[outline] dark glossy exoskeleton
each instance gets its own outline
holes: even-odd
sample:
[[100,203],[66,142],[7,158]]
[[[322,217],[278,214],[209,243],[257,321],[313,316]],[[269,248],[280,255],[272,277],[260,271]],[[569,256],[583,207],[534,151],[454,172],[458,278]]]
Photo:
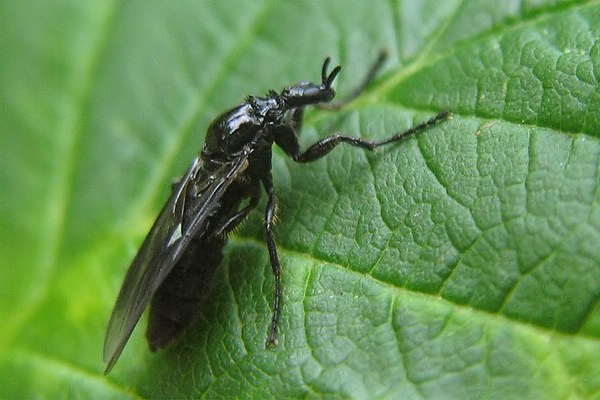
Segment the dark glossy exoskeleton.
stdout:
[[338,103],[331,103],[335,93],[332,84],[340,70],[339,66],[328,73],[329,57],[323,63],[320,84],[302,82],[286,88],[279,94],[272,91],[265,97],[248,97],[245,102],[219,116],[209,127],[202,151],[176,185],[128,271],[111,316],[104,343],[104,360],[108,363],[106,374],[112,369],[145,308],[150,302],[150,309],[147,338],[152,351],[165,347],[187,327],[194,316],[202,300],[201,293],[212,273],[220,263],[227,234],[239,224],[258,203],[262,186],[268,195],[265,216],[266,241],[275,281],[275,291],[273,312],[267,340],[267,345],[276,343],[281,295],[281,269],[274,238],[275,196],[271,172],[272,144],[276,144],[295,161],[302,163],[314,161],[324,156],[340,143],[344,143],[370,150],[402,139],[446,119],[450,114],[445,111],[419,125],[380,141],[373,141],[337,134],[322,139],[302,152],[298,140],[305,106],[322,104],[323,108],[336,109],[360,93],[373,77],[383,62],[382,55],[348,100]]

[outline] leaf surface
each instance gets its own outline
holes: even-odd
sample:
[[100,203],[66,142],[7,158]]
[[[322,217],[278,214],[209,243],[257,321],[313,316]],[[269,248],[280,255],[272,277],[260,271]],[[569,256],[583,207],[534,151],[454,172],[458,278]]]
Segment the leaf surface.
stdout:
[[[159,397],[541,398],[589,398],[600,393],[600,267],[600,214],[598,186],[600,114],[600,3],[596,1],[468,1],[348,2],[109,2],[0,2],[1,86],[0,131],[0,304],[0,397]],[[276,233],[283,269],[283,307],[279,343],[275,349],[264,349],[273,298],[273,281],[263,238],[263,201],[241,229],[231,236],[198,319],[183,338],[168,350],[154,355],[147,350],[141,321],[113,372],[105,378],[101,359],[103,335],[125,271],[168,194],[170,182],[182,173],[201,147],[206,127],[215,117],[250,94],[258,95],[303,80],[318,80],[321,62],[327,54],[344,67],[335,86],[340,96],[352,91],[383,47],[392,55],[384,71],[361,97],[340,112],[308,111],[301,138],[304,147],[335,131],[377,139],[408,128],[444,109],[452,109],[455,118],[376,154],[341,146],[320,162],[300,166],[275,149],[273,171],[280,209]]]

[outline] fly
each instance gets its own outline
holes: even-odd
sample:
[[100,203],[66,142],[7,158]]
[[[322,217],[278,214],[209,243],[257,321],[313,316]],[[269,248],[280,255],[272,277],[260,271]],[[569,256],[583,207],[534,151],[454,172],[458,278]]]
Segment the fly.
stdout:
[[445,120],[451,115],[448,111],[443,111],[427,121],[380,141],[374,141],[338,134],[325,137],[302,151],[298,139],[306,106],[313,105],[326,109],[337,110],[360,94],[380,69],[385,57],[383,52],[363,80],[346,100],[332,103],[335,94],[332,84],[342,67],[338,66],[328,73],[330,59],[326,58],[322,67],[320,84],[301,82],[285,88],[279,93],[271,91],[264,97],[249,96],[243,103],[219,116],[208,128],[203,149],[180,180],[174,186],[171,194],[129,268],[112,313],[105,337],[103,359],[108,364],[105,373],[112,369],[146,307],[150,304],[149,320],[146,334],[150,349],[155,351],[168,345],[189,325],[202,301],[201,290],[222,259],[222,251],[228,235],[258,205],[262,185],[267,195],[265,218],[266,242],[275,282],[273,312],[266,342],[268,346],[276,344],[281,300],[281,268],[273,232],[276,204],[271,170],[272,144],[276,144],[297,163],[308,163],[324,157],[340,143],[345,143],[368,150],[396,142]]

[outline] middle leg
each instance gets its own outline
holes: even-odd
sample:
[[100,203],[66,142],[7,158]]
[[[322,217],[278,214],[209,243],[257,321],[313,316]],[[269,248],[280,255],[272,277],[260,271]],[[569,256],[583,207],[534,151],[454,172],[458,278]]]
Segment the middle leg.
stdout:
[[267,205],[265,213],[265,228],[266,238],[270,261],[275,280],[275,292],[272,319],[266,343],[267,346],[273,346],[277,344],[277,339],[278,325],[280,313],[281,293],[281,266],[278,255],[273,231],[276,208],[276,203],[274,189],[270,172],[267,176],[263,178],[263,183],[268,196]]

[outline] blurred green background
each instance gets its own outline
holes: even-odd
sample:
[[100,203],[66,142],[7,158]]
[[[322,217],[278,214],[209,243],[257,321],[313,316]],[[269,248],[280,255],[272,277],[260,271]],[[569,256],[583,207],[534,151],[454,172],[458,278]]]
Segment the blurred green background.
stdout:
[[[352,1],[72,1],[0,1],[0,322],[0,397],[77,398],[172,397],[528,398],[594,398],[600,391],[600,270],[599,144],[600,2],[596,1]],[[391,54],[383,72],[361,97],[339,113],[311,110],[307,115],[301,140],[304,146],[334,131],[378,139],[411,126],[446,108],[454,111],[454,119],[375,155],[353,148],[339,148],[325,159],[310,165],[296,165],[277,149],[272,164],[280,210],[276,234],[284,271],[284,293],[280,343],[276,349],[263,348],[272,308],[273,282],[262,234],[262,211],[256,211],[232,237],[209,291],[210,297],[190,331],[169,350],[152,355],[145,346],[143,318],[113,372],[105,377],[101,354],[104,332],[124,274],[169,192],[170,181],[182,173],[201,147],[206,127],[218,115],[250,94],[258,95],[301,80],[318,80],[325,55],[344,67],[335,86],[341,97],[355,86],[382,48]]]

